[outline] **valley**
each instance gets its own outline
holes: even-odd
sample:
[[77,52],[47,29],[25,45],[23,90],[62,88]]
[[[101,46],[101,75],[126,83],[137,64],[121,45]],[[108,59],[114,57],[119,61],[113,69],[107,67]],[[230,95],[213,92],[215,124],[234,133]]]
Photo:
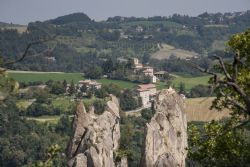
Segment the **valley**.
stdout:
[[249,165],[250,150],[249,135],[249,123],[250,89],[249,85],[250,25],[250,10],[243,12],[215,13],[204,13],[194,16],[175,14],[167,16],[133,17],[113,16],[101,21],[96,20],[81,12],[72,13],[54,18],[30,22],[26,25],[0,22],[0,166],[7,167],[84,167],[136,167],[141,166],[146,167],[177,166],[181,167],[226,166]]

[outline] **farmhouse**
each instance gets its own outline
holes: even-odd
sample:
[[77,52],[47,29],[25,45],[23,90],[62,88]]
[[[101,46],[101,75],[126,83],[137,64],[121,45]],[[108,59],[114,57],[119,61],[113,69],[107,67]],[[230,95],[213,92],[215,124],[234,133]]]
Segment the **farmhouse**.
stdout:
[[139,64],[139,60],[137,58],[133,58],[133,66],[134,72],[136,72],[140,74],[143,74],[145,76],[149,76],[151,81],[151,83],[156,83],[156,79],[157,79],[154,75],[154,71],[153,67],[149,66],[143,66],[140,62]]
[[147,107],[145,108],[151,107],[152,100],[153,100],[156,94],[156,90],[157,92],[155,85],[153,84],[141,84],[143,85],[138,85],[136,89],[137,92],[139,97],[141,97],[142,103],[142,107]]
[[136,28],[136,32],[143,32],[144,30],[142,26],[137,26]]
[[165,71],[160,71],[153,74],[159,79],[163,79],[165,77],[163,76],[169,73]]
[[87,88],[90,89],[88,88],[100,89],[102,85],[103,84],[96,82],[98,81],[92,80],[83,80],[79,81],[78,87],[79,85],[79,87],[86,86],[86,88]]

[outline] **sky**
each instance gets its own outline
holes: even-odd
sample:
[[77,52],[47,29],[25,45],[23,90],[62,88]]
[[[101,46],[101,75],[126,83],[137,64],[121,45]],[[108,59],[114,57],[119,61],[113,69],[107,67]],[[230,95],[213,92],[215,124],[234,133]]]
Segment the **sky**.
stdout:
[[222,13],[229,12],[243,11],[250,10],[250,0],[0,0],[0,22],[4,22],[20,24],[27,24],[32,21],[42,21],[55,18],[61,16],[72,13],[79,12],[83,12],[88,15],[92,19],[98,21],[107,19],[108,17],[119,16],[151,17],[154,16],[169,16],[176,13],[179,14],[183,14],[192,16],[196,16],[202,13],[207,12],[211,13],[220,12]]

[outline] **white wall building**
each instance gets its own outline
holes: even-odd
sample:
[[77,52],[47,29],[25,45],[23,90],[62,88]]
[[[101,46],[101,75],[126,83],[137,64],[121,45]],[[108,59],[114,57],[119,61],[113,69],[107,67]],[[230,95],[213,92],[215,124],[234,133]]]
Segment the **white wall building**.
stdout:
[[147,107],[145,108],[151,107],[152,100],[153,100],[156,94],[157,90],[156,91],[156,86],[153,84],[141,84],[143,85],[138,85],[136,91],[137,89],[138,96],[141,97],[142,103],[142,107]]

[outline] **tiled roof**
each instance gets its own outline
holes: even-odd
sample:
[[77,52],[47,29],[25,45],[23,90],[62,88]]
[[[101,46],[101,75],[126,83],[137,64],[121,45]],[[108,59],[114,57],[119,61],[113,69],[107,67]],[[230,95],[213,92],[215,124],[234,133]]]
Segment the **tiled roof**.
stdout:
[[155,73],[156,75],[159,74],[161,75],[162,73],[162,75],[168,73],[165,71],[160,71]]
[[95,85],[100,85],[100,83],[99,83],[94,80],[83,80],[79,81],[80,84],[84,84]]
[[138,89],[136,90],[141,91],[146,91],[151,89],[156,88],[154,84],[141,84],[143,85],[138,85]]

